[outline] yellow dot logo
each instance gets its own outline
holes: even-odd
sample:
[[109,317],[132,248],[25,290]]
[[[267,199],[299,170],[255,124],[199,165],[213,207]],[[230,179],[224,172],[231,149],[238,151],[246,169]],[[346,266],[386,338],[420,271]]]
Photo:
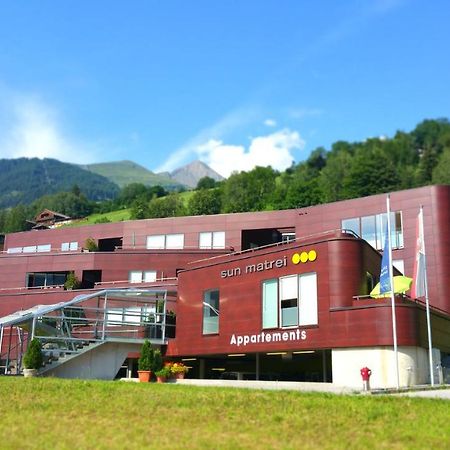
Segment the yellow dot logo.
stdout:
[[308,260],[308,253],[306,252],[302,252],[300,256],[300,260],[302,263],[306,263]]
[[300,253],[302,254],[296,253],[294,253],[291,258],[292,264],[296,265],[300,263],[305,263],[309,261],[312,262],[316,260],[317,258],[317,254],[315,250],[310,250],[308,251],[304,251]]
[[299,265],[300,259],[300,255],[297,253],[296,253],[292,256],[291,260],[292,259],[293,264],[297,265],[298,263]]

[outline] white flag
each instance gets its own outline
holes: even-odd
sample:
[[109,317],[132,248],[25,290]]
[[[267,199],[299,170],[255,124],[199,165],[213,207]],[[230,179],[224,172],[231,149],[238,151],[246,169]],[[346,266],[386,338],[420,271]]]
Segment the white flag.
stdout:
[[414,271],[412,288],[411,293],[412,297],[415,298],[424,297],[426,294],[426,279],[425,256],[424,236],[423,223],[423,211],[421,208],[417,218],[417,224],[416,229],[417,233],[416,248],[416,256],[414,266]]

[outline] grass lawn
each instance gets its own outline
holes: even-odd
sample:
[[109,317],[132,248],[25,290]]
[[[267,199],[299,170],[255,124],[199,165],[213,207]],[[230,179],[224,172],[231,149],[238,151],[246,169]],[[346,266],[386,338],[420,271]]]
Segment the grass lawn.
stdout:
[[130,220],[130,209],[122,209],[105,213],[101,213],[93,214],[82,219],[72,221],[71,223],[66,225],[68,227],[75,227],[85,225],[90,225],[98,223],[103,220],[111,222],[118,222],[128,220]]
[[330,449],[340,448],[363,449],[446,449],[450,448],[450,404],[446,400],[379,396],[337,396],[329,394],[311,394],[286,391],[265,391],[225,388],[207,388],[167,384],[163,385],[136,383],[46,379],[29,379],[0,377],[0,449],[26,449],[30,448],[61,449],[139,449],[147,448],[176,449],[202,448],[207,449],[307,449],[311,448]]

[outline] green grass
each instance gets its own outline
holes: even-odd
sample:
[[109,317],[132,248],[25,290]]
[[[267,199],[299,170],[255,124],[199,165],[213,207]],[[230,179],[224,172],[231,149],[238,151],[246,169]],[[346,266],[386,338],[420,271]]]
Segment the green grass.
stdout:
[[133,383],[48,379],[2,378],[0,382],[1,407],[0,412],[0,448],[5,449],[94,449],[137,449],[146,448],[177,449],[195,448],[214,449],[361,449],[425,449],[450,449],[449,402],[444,400],[380,396],[336,396],[329,394],[311,394],[288,391],[270,391]]
[[70,224],[64,226],[71,227],[76,227],[84,225],[90,225],[94,224],[99,223],[103,220],[111,222],[118,222],[128,220],[130,220],[130,209],[122,209],[105,213],[101,213],[93,214],[82,219],[72,221]]

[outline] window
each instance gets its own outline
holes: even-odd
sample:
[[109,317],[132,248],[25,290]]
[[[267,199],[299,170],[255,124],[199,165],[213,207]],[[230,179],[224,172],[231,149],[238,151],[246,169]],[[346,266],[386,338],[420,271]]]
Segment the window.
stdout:
[[281,320],[281,326],[283,327],[294,326],[298,325],[298,286],[297,275],[280,278],[280,298]]
[[27,273],[27,287],[37,287],[56,286],[63,285],[67,278],[68,272],[51,272],[47,273]]
[[22,253],[23,249],[22,247],[16,247],[14,248],[9,248],[7,251],[8,254]]
[[78,250],[78,242],[66,242],[61,244],[61,251],[74,251]]
[[129,271],[129,282],[132,283],[152,282],[156,281],[157,272],[155,271],[144,271],[137,270],[133,271]]
[[[386,213],[373,215],[341,220],[341,228],[344,230],[350,230],[360,236],[371,245],[378,250],[383,250],[384,244],[384,238],[386,226]],[[390,220],[391,222],[391,240],[392,248],[395,249],[402,248],[404,244],[403,240],[402,215],[400,211],[395,212],[391,212]]]
[[144,271],[143,274],[143,281],[146,282],[152,282],[156,281],[157,276],[157,272],[155,271]]
[[48,244],[37,245],[37,252],[50,252],[51,250],[51,246],[52,245]]
[[167,235],[157,235],[147,236],[147,249],[182,249],[184,246],[184,234],[169,234]]
[[393,260],[393,266],[403,274],[405,273],[404,268],[404,260]]
[[147,249],[164,249],[165,247],[165,235],[155,235],[151,236],[147,236]]
[[262,295],[263,301],[263,328],[278,328],[278,282],[277,278],[272,280],[268,280],[263,282],[263,291]]
[[221,249],[225,248],[225,231],[217,231],[215,232],[201,232],[199,235],[199,248],[204,249]]
[[215,334],[219,332],[219,290],[215,289],[204,292],[203,301],[203,334]]
[[35,253],[37,251],[37,247],[35,246],[26,246],[24,247],[23,248],[23,253]]
[[293,275],[264,281],[262,287],[262,329],[281,327],[303,326],[310,325],[317,325],[318,321],[317,296],[317,273],[305,273],[307,274]]
[[125,308],[111,308],[107,309],[107,326],[118,326],[128,324],[140,324],[145,321],[146,314],[145,307],[129,307]]
[[170,235],[166,235],[166,249],[182,249],[184,246],[184,234],[168,234]]
[[359,223],[359,218],[351,218],[353,219],[348,219],[342,220],[342,223],[341,228],[344,230],[348,230],[353,231],[356,235],[361,236],[360,224]]

